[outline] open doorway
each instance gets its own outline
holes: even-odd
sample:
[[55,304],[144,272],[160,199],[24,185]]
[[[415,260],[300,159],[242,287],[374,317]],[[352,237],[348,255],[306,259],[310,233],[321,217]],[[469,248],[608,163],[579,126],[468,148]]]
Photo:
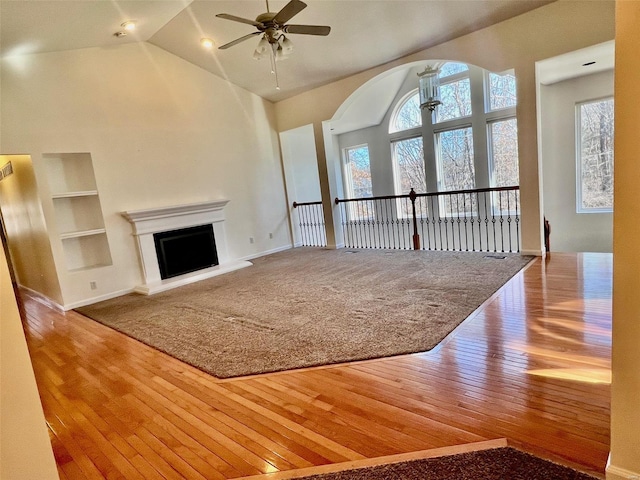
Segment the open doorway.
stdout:
[[611,41],[537,63],[538,83],[540,160],[542,164],[544,214],[551,225],[551,250],[558,252],[612,252],[613,204],[613,99],[614,77],[613,65],[614,45]]

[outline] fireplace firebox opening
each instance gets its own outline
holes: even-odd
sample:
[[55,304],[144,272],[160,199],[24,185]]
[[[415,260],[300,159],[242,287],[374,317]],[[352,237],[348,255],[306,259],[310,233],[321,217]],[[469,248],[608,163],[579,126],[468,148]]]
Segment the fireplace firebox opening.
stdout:
[[154,233],[153,236],[160,270],[161,278],[166,279],[218,265],[218,259],[212,223],[198,226],[169,231]]

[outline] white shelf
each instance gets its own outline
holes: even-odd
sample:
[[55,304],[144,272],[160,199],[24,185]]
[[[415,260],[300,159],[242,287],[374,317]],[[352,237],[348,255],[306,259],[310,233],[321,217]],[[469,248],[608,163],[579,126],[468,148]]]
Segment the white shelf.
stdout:
[[107,232],[103,227],[99,229],[85,230],[81,231],[71,232],[60,234],[60,239],[63,240],[82,237],[90,236],[95,235],[104,234]]
[[97,263],[95,264],[82,266],[77,268],[68,269],[68,272],[72,273],[85,271],[97,268],[107,267],[111,266],[111,263]]
[[55,223],[59,234],[67,270],[73,272],[111,265],[112,261],[99,196],[95,179],[91,154],[86,153],[48,153],[43,155],[47,169],[47,174],[51,195],[55,217]]
[[85,197],[98,196],[97,190],[89,190],[85,191],[76,191],[57,193],[52,195],[52,199],[63,199],[70,198]]

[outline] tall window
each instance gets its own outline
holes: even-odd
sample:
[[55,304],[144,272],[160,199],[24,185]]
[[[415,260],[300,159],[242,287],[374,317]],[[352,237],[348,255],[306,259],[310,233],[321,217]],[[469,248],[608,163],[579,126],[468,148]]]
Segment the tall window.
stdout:
[[[514,117],[510,119],[494,121],[488,124],[489,140],[489,154],[491,176],[490,183],[492,187],[502,187],[515,186],[519,184],[517,121]],[[494,212],[499,213],[515,211],[517,203],[517,194],[514,190],[509,192],[494,192]]]
[[344,150],[344,169],[345,173],[347,196],[349,198],[364,198],[373,196],[370,163],[368,145],[361,145],[359,146],[349,147]]
[[439,178],[439,190],[444,191],[473,189],[475,185],[473,142],[472,127],[444,131],[436,134],[436,142]]
[[[345,148],[343,152],[344,158],[344,172],[346,195],[347,198],[367,198],[373,196],[370,162],[368,145],[363,145],[355,146]],[[365,202],[357,202],[348,204],[348,215],[351,220],[360,220],[373,217],[374,211],[372,200]]]
[[613,208],[613,178],[614,158],[613,147],[614,125],[613,121],[614,107],[613,98],[584,103],[577,105],[577,209],[578,213],[601,212],[611,212]]
[[[412,186],[416,192],[469,190],[479,187],[494,187],[517,186],[519,182],[516,107],[516,80],[513,70],[499,73],[488,72],[480,68],[457,62],[448,62],[440,67],[441,101],[433,113],[420,109],[418,90],[411,90],[399,100],[390,118],[389,131],[395,179],[395,194],[407,194]],[[494,209],[506,209],[499,204],[504,200],[510,210],[515,201],[516,194],[512,192],[509,197],[495,195],[494,200]],[[461,201],[464,205],[461,211],[471,212],[476,206],[470,194],[451,201]],[[456,206],[444,201],[440,205],[440,214],[451,215],[450,209]],[[482,179],[482,185],[476,185],[477,177]]]
[[426,190],[423,144],[421,136],[413,138],[401,140],[392,142],[392,152],[396,169],[396,181],[397,179],[396,191],[406,194],[413,188],[418,193],[424,193]]

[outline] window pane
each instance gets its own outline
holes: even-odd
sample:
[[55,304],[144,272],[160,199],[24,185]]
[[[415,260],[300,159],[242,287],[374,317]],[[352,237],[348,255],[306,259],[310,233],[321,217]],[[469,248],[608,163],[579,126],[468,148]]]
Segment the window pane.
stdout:
[[519,184],[518,146],[517,129],[517,120],[514,118],[507,120],[490,123],[491,160],[491,186],[495,187],[514,186]]
[[471,107],[470,84],[469,78],[465,78],[457,81],[442,84],[440,88],[441,98],[442,104],[436,107],[436,123],[471,115],[472,111]]
[[422,125],[422,117],[421,113],[419,95],[416,90],[416,93],[407,98],[407,99],[399,108],[393,118],[390,133],[402,131],[412,128],[418,127]]
[[513,71],[510,71],[502,74],[494,73],[489,73],[489,109],[494,110],[517,106],[516,105],[517,100],[516,93],[516,80]]
[[[489,125],[490,150],[491,154],[490,161],[491,187],[498,187],[515,186],[519,185],[519,173],[517,127],[517,120],[513,118],[507,120],[494,122]],[[493,193],[493,208],[496,213],[515,212],[520,212],[520,207],[518,203],[519,193],[515,191],[503,191]]]
[[468,67],[465,63],[450,62],[446,62],[440,69],[439,78],[442,78],[466,71],[468,71]]
[[409,194],[411,187],[418,193],[426,193],[426,180],[423,150],[423,143],[421,137],[413,138],[392,142],[393,158],[395,163],[396,179],[396,194]]
[[347,148],[345,158],[346,164],[345,172],[348,178],[347,179],[348,198],[360,198],[373,196],[369,154],[368,145],[351,148]]
[[592,209],[613,209],[613,170],[614,164],[613,143],[614,125],[613,121],[614,107],[613,99],[581,104],[579,113],[580,123],[579,174],[581,191],[579,208],[587,210]]
[[436,140],[438,151],[439,191],[473,189],[475,185],[473,145],[472,127],[467,128],[451,130],[436,134]]

